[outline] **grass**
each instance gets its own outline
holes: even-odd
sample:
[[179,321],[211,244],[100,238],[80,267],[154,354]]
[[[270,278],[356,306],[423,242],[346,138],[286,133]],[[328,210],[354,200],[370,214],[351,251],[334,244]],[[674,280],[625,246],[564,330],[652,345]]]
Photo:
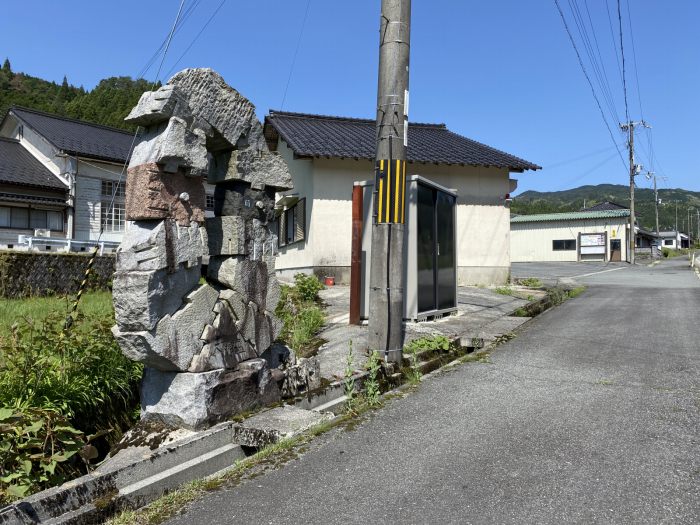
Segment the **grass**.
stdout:
[[[43,322],[49,315],[59,313],[63,316],[67,315],[73,305],[74,297],[67,297],[53,296],[51,297],[37,297],[18,299],[0,299],[0,341],[9,335],[13,324],[29,318],[36,322]],[[111,293],[107,291],[93,291],[83,294],[78,310],[88,319],[98,318],[102,319],[112,315],[113,310]]]
[[519,282],[520,285],[530,288],[541,288],[543,285],[542,281],[538,278],[530,277],[531,278],[520,279]]
[[514,292],[511,288],[506,286],[501,286],[503,287],[499,287],[495,288],[495,292],[498,294],[508,296],[513,296]]
[[568,297],[570,298],[574,298],[581,294],[584,290],[585,292],[585,287],[583,286],[580,286],[568,291]]

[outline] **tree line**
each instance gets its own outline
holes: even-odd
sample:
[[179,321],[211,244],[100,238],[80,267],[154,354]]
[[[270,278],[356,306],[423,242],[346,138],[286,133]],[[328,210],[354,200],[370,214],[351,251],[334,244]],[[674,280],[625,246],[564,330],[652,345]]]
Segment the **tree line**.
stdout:
[[102,79],[94,89],[89,90],[71,85],[65,75],[61,85],[19,72],[13,72],[10,59],[6,58],[0,71],[0,117],[5,115],[9,108],[15,105],[48,112],[67,117],[79,119],[98,124],[129,130],[134,130],[133,126],[126,124],[123,120],[137,102],[143,92],[153,88],[152,84],[144,79],[133,79],[127,76]]

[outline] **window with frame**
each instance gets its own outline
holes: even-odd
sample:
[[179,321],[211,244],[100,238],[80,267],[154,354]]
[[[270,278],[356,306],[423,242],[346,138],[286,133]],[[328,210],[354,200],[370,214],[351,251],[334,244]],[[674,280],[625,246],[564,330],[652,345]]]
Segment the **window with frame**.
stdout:
[[553,251],[567,251],[576,250],[576,240],[572,240],[566,239],[568,240],[553,240]]
[[305,203],[305,198],[301,198],[297,203],[283,211],[278,220],[278,245],[281,247],[291,245],[305,240],[306,228]]
[[666,246],[672,246],[674,243],[675,242],[671,239],[664,239],[663,243],[665,247]]
[[6,207],[4,206],[0,208],[0,228],[22,229],[26,230],[33,229],[48,229],[54,231],[64,231],[64,215],[62,211],[34,209],[19,207]]
[[111,232],[120,232],[125,230],[125,184],[116,181],[102,180],[101,183],[101,196],[102,194],[100,224],[102,231]]
[[215,202],[213,194],[207,194],[205,197],[205,209],[208,210],[214,210],[214,202]]

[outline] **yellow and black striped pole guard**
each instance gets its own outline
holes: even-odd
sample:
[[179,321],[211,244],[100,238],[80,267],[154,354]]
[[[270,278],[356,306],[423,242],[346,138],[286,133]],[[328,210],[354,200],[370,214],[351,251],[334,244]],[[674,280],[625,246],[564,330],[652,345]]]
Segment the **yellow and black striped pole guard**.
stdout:
[[405,196],[406,174],[406,161],[395,159],[383,159],[377,161],[377,204],[376,208],[377,216],[377,223],[396,223],[403,224],[405,221]]

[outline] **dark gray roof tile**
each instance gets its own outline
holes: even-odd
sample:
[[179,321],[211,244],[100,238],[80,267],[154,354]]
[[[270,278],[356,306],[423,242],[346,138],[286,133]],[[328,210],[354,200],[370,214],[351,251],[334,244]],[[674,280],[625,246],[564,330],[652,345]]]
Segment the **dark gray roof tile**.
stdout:
[[16,140],[0,137],[0,182],[41,188],[67,190],[66,186]]
[[133,138],[133,133],[117,129],[59,116],[32,109],[16,107],[11,107],[10,112],[67,154],[100,160],[123,163],[128,159]]
[[[265,121],[265,133],[268,140],[274,142],[278,136],[287,143],[296,155],[303,157],[318,157],[372,159],[375,157],[375,122],[371,120],[275,111],[271,110]],[[443,124],[431,124],[409,123],[407,158],[411,162],[481,166],[489,166],[507,168],[512,171],[537,170],[539,166],[517,157],[452,132]]]

